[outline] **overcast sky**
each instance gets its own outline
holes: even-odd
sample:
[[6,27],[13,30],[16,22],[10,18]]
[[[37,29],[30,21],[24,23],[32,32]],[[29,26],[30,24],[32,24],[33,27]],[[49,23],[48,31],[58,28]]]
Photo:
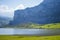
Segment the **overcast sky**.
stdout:
[[42,0],[0,0],[0,16],[2,16],[13,17],[14,11],[15,10],[20,9],[20,10],[24,9],[28,7],[33,7],[40,4],[40,3],[44,1]]

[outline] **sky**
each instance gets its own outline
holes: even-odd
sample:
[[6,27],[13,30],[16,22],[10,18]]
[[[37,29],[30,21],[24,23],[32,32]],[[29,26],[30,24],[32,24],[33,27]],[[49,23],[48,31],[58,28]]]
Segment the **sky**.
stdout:
[[14,10],[18,10],[18,9],[22,10],[23,8],[23,10],[27,8],[28,7],[33,7],[37,5],[38,5],[44,1],[45,0],[0,0],[0,16],[12,17],[11,18],[14,16]]

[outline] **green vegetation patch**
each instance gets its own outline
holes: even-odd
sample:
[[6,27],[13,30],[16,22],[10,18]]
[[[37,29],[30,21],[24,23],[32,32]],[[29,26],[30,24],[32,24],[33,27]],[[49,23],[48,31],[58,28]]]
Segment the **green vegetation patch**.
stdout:
[[0,40],[60,40],[60,35],[58,36],[10,36],[4,35],[0,35]]
[[27,29],[32,28],[42,29],[45,28],[60,28],[60,23],[56,23],[46,24],[42,24],[30,23],[25,23],[27,24],[24,24],[12,25],[13,26],[9,25],[11,26],[7,25],[3,27],[8,28],[29,28]]

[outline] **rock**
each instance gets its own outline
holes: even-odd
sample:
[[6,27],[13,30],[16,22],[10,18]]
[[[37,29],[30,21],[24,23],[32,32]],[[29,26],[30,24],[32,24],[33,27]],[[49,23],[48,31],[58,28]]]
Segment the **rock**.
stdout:
[[11,25],[24,23],[29,23],[29,22],[42,24],[55,23],[56,23],[60,22],[60,0],[43,0],[45,1],[37,6],[31,8],[27,8],[23,10],[15,10],[14,15],[14,20],[11,22],[10,23]]

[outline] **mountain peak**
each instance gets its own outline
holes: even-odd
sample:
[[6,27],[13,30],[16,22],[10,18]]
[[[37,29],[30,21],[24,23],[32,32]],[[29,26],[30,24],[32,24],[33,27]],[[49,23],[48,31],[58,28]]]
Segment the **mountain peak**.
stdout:
[[37,6],[25,9],[26,10],[16,10],[14,14],[14,20],[9,24],[18,24],[30,22],[35,23],[44,24],[51,23],[55,23],[60,22],[60,0],[56,1],[57,0],[43,0],[45,1]]

